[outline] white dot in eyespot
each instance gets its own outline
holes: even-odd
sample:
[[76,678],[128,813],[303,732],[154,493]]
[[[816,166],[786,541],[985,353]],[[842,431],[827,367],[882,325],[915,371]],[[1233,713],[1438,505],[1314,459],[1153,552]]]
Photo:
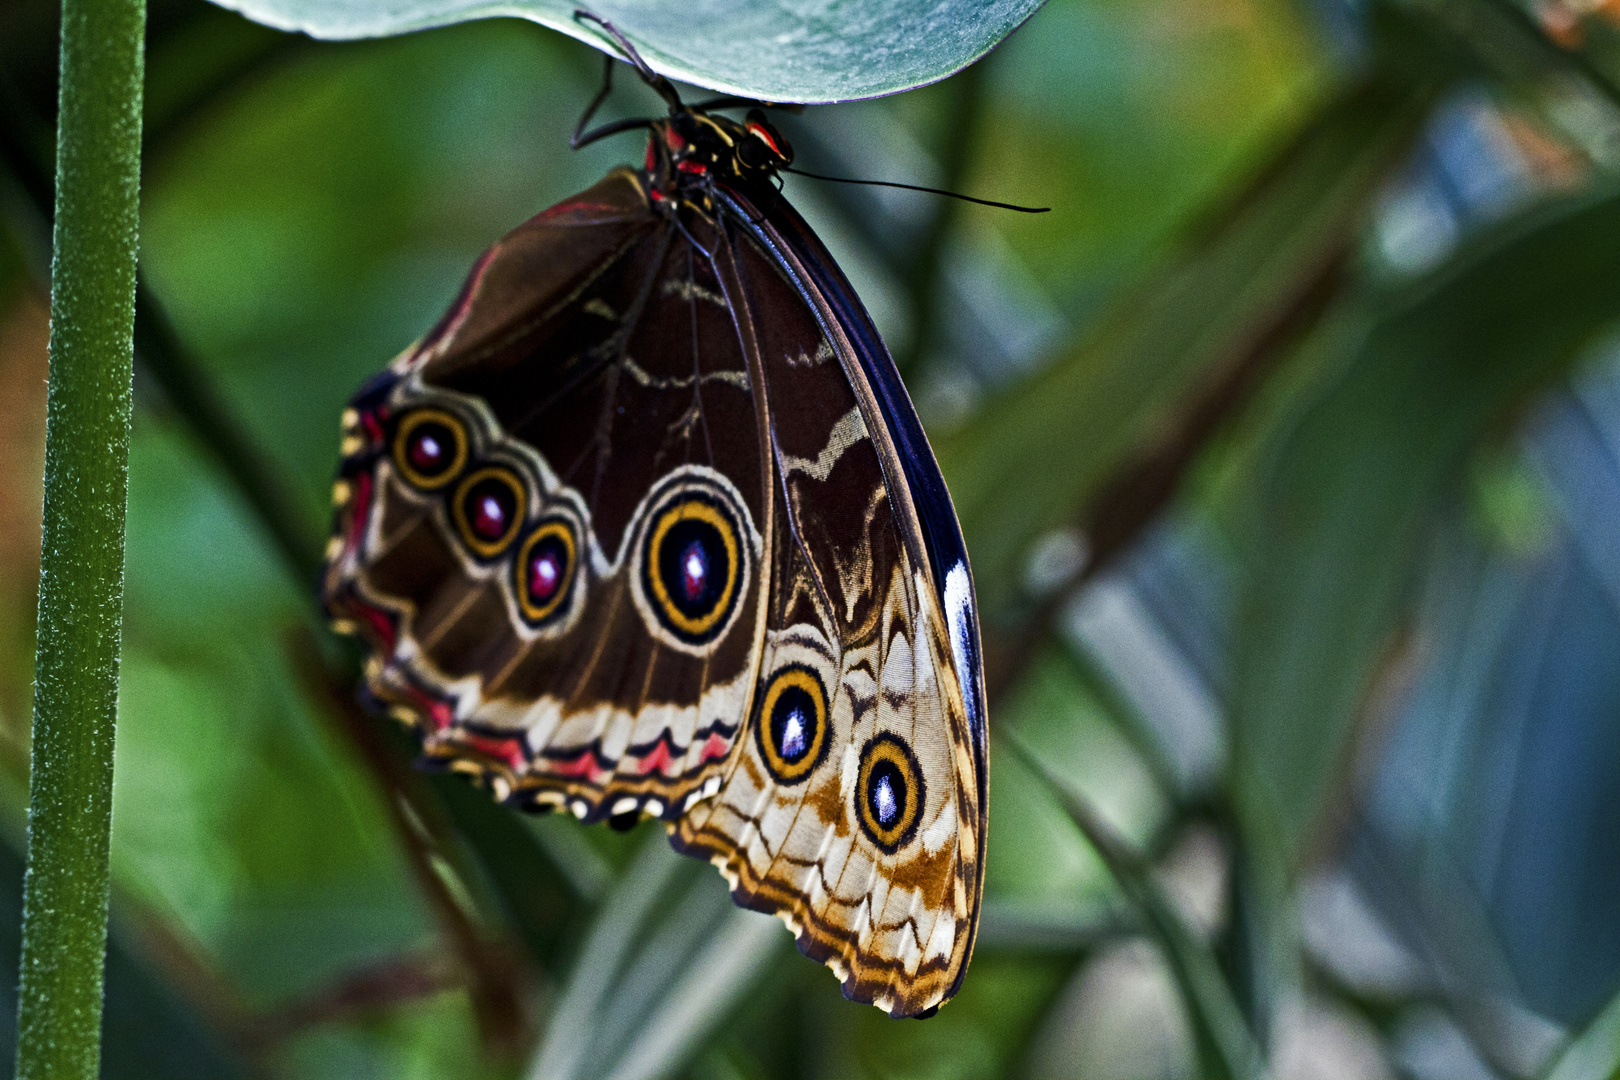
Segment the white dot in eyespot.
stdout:
[[802,714],[798,709],[793,709],[783,723],[780,752],[783,757],[790,760],[799,757],[805,750],[804,724]]
[[890,779],[886,776],[879,778],[872,796],[874,811],[880,823],[887,825],[894,820],[898,812],[898,805],[893,792]]

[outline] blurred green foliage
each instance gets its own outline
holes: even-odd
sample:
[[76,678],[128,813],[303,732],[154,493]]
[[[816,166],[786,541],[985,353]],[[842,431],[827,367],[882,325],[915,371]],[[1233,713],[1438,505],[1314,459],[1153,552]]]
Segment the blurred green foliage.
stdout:
[[[599,53],[535,25],[498,19],[380,41],[322,44],[264,29],[194,0],[153,4],[124,671],[115,802],[115,922],[105,1071],[111,1076],[655,1077],[1128,1077],[1258,1075],[1253,1046],[1276,1077],[1396,1075],[1416,1006],[1336,974],[1302,930],[1314,888],[1355,850],[1357,809],[1395,700],[1434,648],[1420,616],[1435,550],[1464,507],[1488,549],[1528,560],[1549,549],[1555,503],[1518,455],[1515,424],[1620,318],[1614,67],[1601,14],[1578,41],[1512,1],[1055,0],[969,73],[895,98],[811,109],[782,123],[808,167],[1056,207],[1038,219],[790,178],[786,190],[844,264],[902,361],[962,516],[983,603],[995,757],[983,935],[960,996],[925,1025],[844,1003],[830,974],[795,954],[781,925],[732,908],[717,874],[671,855],[655,828],[626,835],[507,813],[459,779],[411,772],[409,739],[351,705],[352,656],[321,630],[312,600],[341,407],[356,386],[434,322],[479,251],[514,225],[640,153],[631,137],[569,153],[567,138],[599,75]],[[20,837],[37,542],[44,324],[40,289],[55,62],[51,5],[7,0],[0,26],[0,839]],[[1421,216],[1423,185],[1463,118],[1491,117],[1496,159],[1518,162],[1512,195],[1451,193],[1473,215]],[[1559,1079],[1604,1075],[1615,1059],[1612,1010],[1557,1062]],[[1439,980],[1411,1001],[1474,1002],[1477,1034],[1484,984]],[[1502,1074],[1552,1068],[1563,1026],[1538,1054],[1485,1056]],[[611,104],[624,116],[651,108],[650,94],[626,87]],[[1169,613],[1156,630],[1126,616],[1157,596]],[[1176,544],[1192,545],[1191,570],[1162,570]],[[1165,727],[1176,708],[1214,726]],[[203,1048],[178,1065],[151,1048]]]

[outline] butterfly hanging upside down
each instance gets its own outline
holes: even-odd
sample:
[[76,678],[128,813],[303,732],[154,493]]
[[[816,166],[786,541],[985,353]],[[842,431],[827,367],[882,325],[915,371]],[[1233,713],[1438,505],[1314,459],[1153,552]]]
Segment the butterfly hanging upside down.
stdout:
[[335,626],[366,639],[368,695],[422,732],[426,759],[479,778],[503,801],[532,809],[565,807],[585,822],[660,817],[676,849],[715,862],[741,905],[781,916],[805,954],[833,968],[847,996],[902,1016],[929,1015],[957,991],[973,946],[983,879],[988,763],[976,610],[963,542],[942,478],[890,356],[835,262],[771,183],[792,153],[757,111],[743,123],[685,105],[619,41],[671,108],[651,129],[645,169],[622,169],[517,228],[485,253],[439,325],[361,390],[344,414],[336,522],[323,588]]

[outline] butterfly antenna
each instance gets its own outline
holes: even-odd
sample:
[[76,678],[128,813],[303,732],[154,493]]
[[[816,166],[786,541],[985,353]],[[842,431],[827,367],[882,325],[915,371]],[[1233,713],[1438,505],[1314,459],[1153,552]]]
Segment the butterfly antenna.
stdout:
[[824,181],[866,186],[880,186],[935,194],[974,204],[1032,214],[1050,212],[1050,207],[1037,208],[978,198],[942,189],[889,181],[855,179],[822,175],[787,166],[779,166],[779,171]]
[[576,9],[573,14],[576,21],[587,21],[597,24],[610,36],[626,60],[634,66],[644,81],[662,96],[673,112],[684,108],[677,92],[669,80],[652,69],[623,34],[611,22],[583,9]]

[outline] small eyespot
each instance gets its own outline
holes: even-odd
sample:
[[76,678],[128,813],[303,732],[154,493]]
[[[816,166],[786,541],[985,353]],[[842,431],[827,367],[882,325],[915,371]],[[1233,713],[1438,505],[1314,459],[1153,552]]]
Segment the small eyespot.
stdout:
[[523,540],[513,565],[515,591],[520,611],[530,625],[538,627],[554,622],[567,613],[576,577],[579,545],[572,524],[565,519],[552,517],[542,520]]
[[521,479],[511,470],[503,466],[485,466],[470,473],[459,485],[451,502],[452,515],[461,539],[474,554],[486,560],[500,556],[516,537],[523,523],[527,505],[526,489]]
[[884,853],[893,854],[915,835],[925,798],[925,786],[917,759],[904,741],[891,733],[884,732],[869,740],[862,751],[854,796],[858,818],[867,837]]
[[820,680],[813,671],[801,665],[791,665],[778,670],[772,677],[759,701],[754,719],[754,729],[759,750],[769,772],[779,784],[792,785],[804,781],[825,758],[830,741],[827,697]]
[[728,507],[707,493],[688,491],[656,513],[641,558],[642,586],[660,623],[676,638],[689,644],[703,644],[715,639],[728,623],[728,618],[736,604],[743,571],[740,533]]
[[463,423],[451,414],[440,409],[420,408],[408,413],[398,422],[392,448],[392,459],[398,471],[412,486],[425,491],[437,490],[451,483],[465,466],[469,452],[468,437]]

